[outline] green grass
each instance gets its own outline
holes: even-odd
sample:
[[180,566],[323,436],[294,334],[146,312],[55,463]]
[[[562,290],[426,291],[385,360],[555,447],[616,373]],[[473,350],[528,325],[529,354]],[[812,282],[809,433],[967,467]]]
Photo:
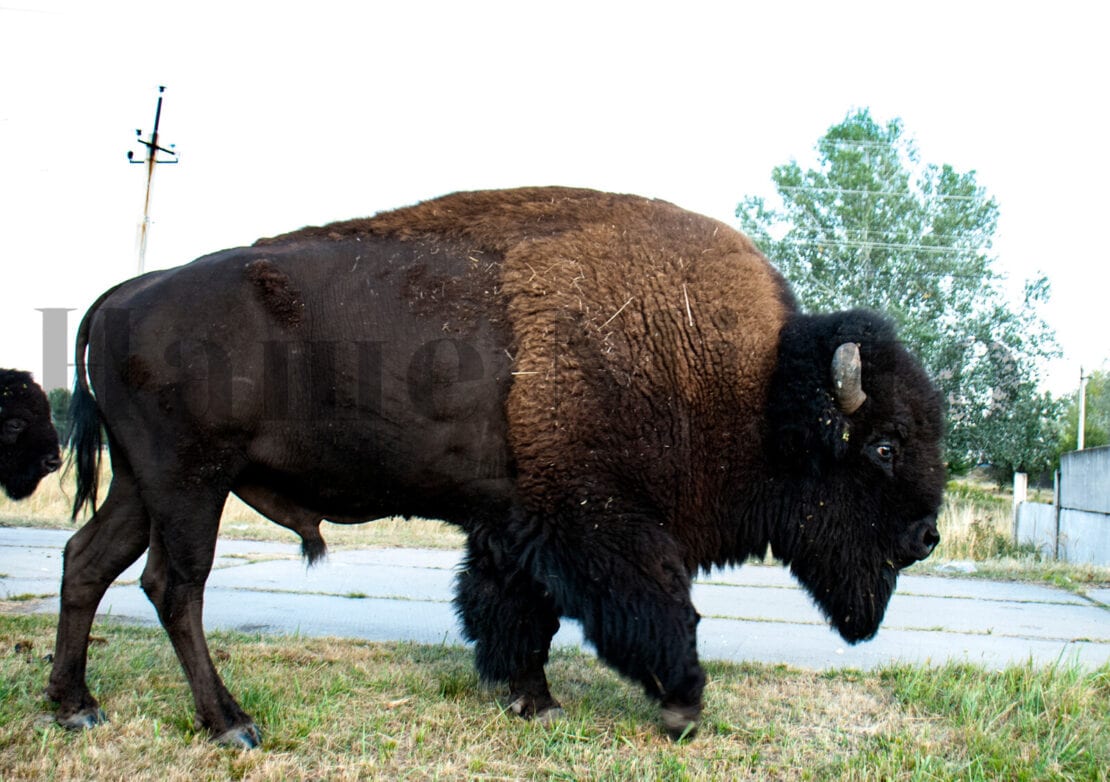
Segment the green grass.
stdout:
[[263,729],[264,750],[245,752],[215,747],[194,727],[191,698],[163,631],[101,623],[93,630],[99,640],[90,650],[89,680],[112,722],[85,733],[69,733],[53,725],[41,694],[50,668],[43,656],[53,647],[53,618],[0,615],[0,779],[157,779],[164,780],[404,779],[689,780],[745,779],[824,780],[1107,779],[1110,751],[1110,665],[1092,672],[1065,665],[1040,669],[1022,665],[996,672],[962,664],[937,668],[894,667],[875,672],[805,672],[781,666],[711,663],[702,730],[695,740],[677,746],[660,734],[656,706],[586,653],[559,651],[548,666],[554,692],[566,706],[568,718],[549,727],[525,722],[501,711],[499,690],[483,688],[474,674],[469,650],[455,647],[212,633],[209,640],[226,683]]

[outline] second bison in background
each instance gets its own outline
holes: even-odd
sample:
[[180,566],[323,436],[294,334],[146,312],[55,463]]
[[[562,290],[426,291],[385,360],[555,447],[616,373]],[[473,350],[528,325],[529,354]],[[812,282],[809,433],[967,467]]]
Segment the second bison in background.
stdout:
[[[455,194],[371,218],[298,231],[124,283],[99,299],[80,326],[74,413],[79,470],[78,507],[94,497],[101,423],[108,434],[114,475],[108,499],[67,547],[58,640],[49,690],[63,724],[83,728],[103,718],[84,680],[87,633],[99,600],[116,575],[151,547],[142,579],[190,680],[200,720],[221,741],[255,746],[258,730],[221,683],[205,646],[200,609],[223,505],[229,491],[302,536],[310,559],[323,553],[320,520],[354,523],[399,514],[445,519],[467,531],[468,548],[455,603],[483,678],[508,682],[512,710],[524,717],[548,717],[559,708],[544,677],[550,642],[562,616],[577,618],[601,657],[660,701],[665,729],[677,738],[697,726],[705,678],[696,651],[697,614],[689,596],[695,572],[773,552],[799,579],[835,628],[851,643],[870,638],[880,624],[899,570],[929,554],[939,538],[935,522],[946,474],[940,454],[941,406],[933,386],[882,316],[862,311],[813,316],[800,313],[787,284],[747,238],[723,224],[652,199],[571,189],[532,188]],[[86,344],[95,402],[84,375]]]
[[11,369],[0,369],[0,483],[11,500],[25,499],[34,492],[42,478],[58,469],[61,464],[58,438],[52,422],[51,411],[47,396],[28,372]]

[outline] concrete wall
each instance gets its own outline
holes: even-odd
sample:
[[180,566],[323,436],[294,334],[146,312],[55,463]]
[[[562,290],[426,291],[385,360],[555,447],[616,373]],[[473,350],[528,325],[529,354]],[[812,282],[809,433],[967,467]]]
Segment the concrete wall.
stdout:
[[1110,446],[1063,454],[1057,480],[1055,505],[1021,502],[1015,509],[1014,534],[1016,543],[1033,543],[1045,556],[1055,556],[1066,562],[1110,566]]
[[1062,509],[1060,516],[1059,549],[1058,558],[1066,562],[1110,566],[1110,515],[1076,510]]
[[1110,514],[1110,446],[1064,453],[1061,460],[1060,503],[1062,508],[1106,514]]
[[1016,507],[1015,532],[1015,540],[1019,545],[1030,544],[1035,546],[1043,557],[1056,558],[1056,509],[1054,505],[1041,503],[1023,502]]

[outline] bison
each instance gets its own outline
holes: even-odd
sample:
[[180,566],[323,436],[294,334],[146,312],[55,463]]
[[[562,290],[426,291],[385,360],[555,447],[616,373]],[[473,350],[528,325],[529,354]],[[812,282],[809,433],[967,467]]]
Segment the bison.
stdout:
[[506,683],[511,710],[522,717],[547,719],[559,712],[543,670],[561,616],[577,619],[601,658],[660,702],[663,727],[676,738],[697,728],[705,679],[696,651],[697,614],[689,596],[696,572],[771,553],[789,567],[842,637],[856,643],[876,634],[900,570],[932,552],[945,475],[941,454],[942,414],[937,392],[884,317],[865,311],[802,315],[787,284],[748,238],[723,224],[658,200],[575,189],[528,188],[454,194],[372,217],[304,229],[124,282],[95,301],[78,330],[73,443],[79,471],[74,514],[95,498],[101,430],[106,432],[114,475],[105,501],[66,545],[57,644],[48,690],[62,725],[81,728],[105,719],[85,680],[88,633],[99,601],[114,577],[148,550],[141,581],[186,671],[199,720],[219,742],[254,747],[260,732],[224,686],[208,653],[202,625],[203,589],[212,564],[221,510],[229,491],[302,537],[310,561],[324,553],[319,522],[357,523],[398,514],[444,519],[466,531],[468,552],[457,578],[456,608],[482,679]]
[[11,369],[0,369],[0,483],[8,497],[14,500],[24,499],[33,493],[43,477],[57,470],[62,464],[57,433],[52,423],[51,410],[47,397],[28,372]]

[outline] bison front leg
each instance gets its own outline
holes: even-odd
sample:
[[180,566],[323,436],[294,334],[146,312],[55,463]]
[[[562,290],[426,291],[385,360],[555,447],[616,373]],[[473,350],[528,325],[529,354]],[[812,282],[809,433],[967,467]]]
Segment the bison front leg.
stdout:
[[696,629],[700,618],[690,600],[690,578],[673,540],[659,529],[659,523],[609,515],[564,527],[549,537],[537,560],[535,577],[548,586],[562,612],[581,621],[586,638],[594,644],[600,657],[627,677],[642,684],[647,694],[660,701],[663,727],[674,740],[692,737],[697,728],[705,677],[697,658]]
[[504,540],[498,540],[482,529],[470,532],[467,558],[458,577],[455,603],[466,638],[476,643],[475,660],[480,676],[488,682],[509,682],[509,709],[518,716],[545,721],[558,718],[563,713],[559,703],[551,695],[544,670],[547,661],[551,639],[560,626],[551,596],[521,568],[514,547]]

